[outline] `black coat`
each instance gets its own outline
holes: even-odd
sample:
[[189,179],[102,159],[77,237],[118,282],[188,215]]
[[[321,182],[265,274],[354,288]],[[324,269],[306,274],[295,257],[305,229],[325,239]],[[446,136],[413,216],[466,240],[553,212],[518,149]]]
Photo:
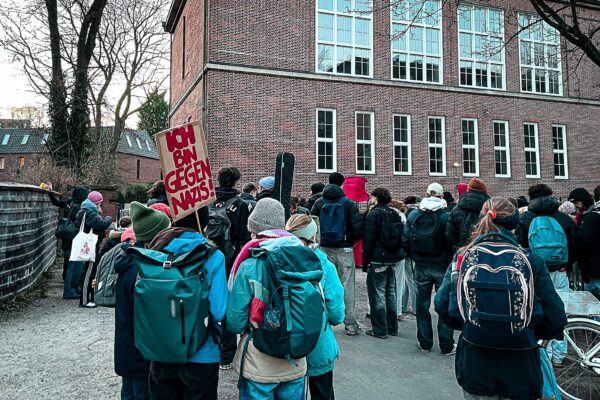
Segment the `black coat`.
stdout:
[[[64,209],[63,217],[69,219],[76,224],[76,218],[81,208],[81,203],[85,201],[90,191],[86,186],[78,186],[73,190],[72,195],[69,199],[65,200],[58,199],[53,192],[49,192],[49,197],[53,205]],[[72,244],[71,240],[61,239],[63,250],[70,250]]]
[[98,242],[97,246],[99,247],[106,234],[106,231],[112,222],[112,218],[108,216],[104,218],[101,217],[96,209],[86,207],[85,201],[82,205],[81,209],[77,214],[76,218],[75,223],[78,229],[80,228],[82,222],[85,214],[85,223],[84,230],[87,234],[91,231],[98,236]]
[[248,220],[250,213],[247,203],[236,195],[238,195],[236,190],[232,188],[220,187],[215,190],[216,192],[217,202],[226,202],[232,199],[234,199],[228,207],[227,210],[227,215],[231,223],[231,239],[237,253],[250,239],[250,235],[247,228]]
[[251,213],[254,208],[255,207],[257,202],[256,200],[251,194],[247,193],[241,193],[239,197],[245,202],[247,203],[249,212]]
[[[577,229],[577,227],[572,218],[558,210],[560,204],[556,199],[550,196],[543,197],[534,199],[529,203],[528,210],[520,215],[519,224],[515,232],[519,244],[524,248],[529,248],[528,234],[530,226],[534,218],[538,216],[549,216],[556,220],[562,228],[567,238],[570,259],[572,259],[574,250],[573,246]],[[562,266],[555,266],[551,267],[550,271],[558,270],[571,264],[569,263]]]
[[[472,394],[483,396],[499,396],[503,398],[530,400],[540,398],[542,381],[539,349],[513,351],[483,348],[470,344],[463,340],[462,335],[459,339],[455,363],[455,370],[458,383],[466,391]],[[529,258],[533,271],[535,296],[542,305],[543,317],[538,325],[532,327],[538,340],[553,339],[563,339],[563,329],[567,322],[563,303],[555,290],[548,271],[545,267],[543,260],[533,254]],[[442,285],[435,298],[435,310],[446,325],[455,330],[462,330],[464,321],[451,318],[448,312],[450,291],[450,277],[451,269],[449,268],[446,274]]]
[[317,200],[321,199],[323,195],[321,191],[320,193],[313,194],[307,201],[305,205],[305,208],[309,210],[313,210],[312,209]]
[[256,201],[260,201],[261,199],[268,198],[272,198],[274,191],[273,189],[269,189],[265,190],[261,191],[263,192],[258,193],[256,197]]
[[449,219],[446,228],[446,243],[452,253],[469,243],[474,226],[480,221],[482,215],[480,215],[483,205],[489,198],[486,194],[479,192],[465,192],[459,199],[457,204],[450,213]]
[[[115,332],[114,351],[115,371],[117,375],[132,378],[147,378],[149,373],[149,362],[145,360],[140,352],[135,346],[134,325],[134,289],[138,271],[129,255],[125,253],[119,256],[115,261],[115,271],[118,275],[115,288]],[[122,244],[124,250],[132,246],[128,244]]]
[[[344,210],[346,236],[346,240],[336,247],[343,248],[352,248],[355,242],[362,239],[363,231],[363,220],[359,211],[358,207],[355,202],[348,200],[343,204]],[[328,184],[324,189],[322,198],[317,200],[312,208],[311,213],[314,216],[320,217],[321,210],[323,206],[323,198],[330,201],[337,201],[345,197],[345,194],[340,186],[332,184]]]
[[[402,248],[402,235],[404,226],[398,213],[386,205],[376,205],[372,210],[368,212],[365,219],[363,237],[363,266],[369,266],[371,262],[391,264],[395,264],[404,258],[405,254]],[[393,231],[393,236],[398,238],[397,246],[393,248],[388,247],[383,243],[382,232],[389,232]],[[391,222],[396,220],[396,223]]]
[[578,262],[584,279],[587,283],[591,278],[600,279],[600,203],[596,203],[595,210],[587,213],[583,215],[581,225],[575,236],[574,244],[575,258]]

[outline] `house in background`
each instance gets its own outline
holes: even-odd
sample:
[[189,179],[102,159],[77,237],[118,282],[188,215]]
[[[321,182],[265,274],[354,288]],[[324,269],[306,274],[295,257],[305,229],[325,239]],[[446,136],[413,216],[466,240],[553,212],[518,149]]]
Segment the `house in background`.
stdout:
[[[154,141],[146,131],[125,130],[122,135],[117,148],[117,158],[114,184],[150,183],[160,179],[161,171],[158,153]],[[18,181],[21,170],[31,163],[35,163],[45,157],[49,157],[47,145],[48,135],[44,129],[28,129],[0,128],[0,181]],[[112,127],[103,127],[103,131],[107,134],[111,131]]]
[[[395,196],[422,194],[433,180],[450,189],[474,176],[486,180],[493,195],[517,196],[526,193],[527,187],[538,182],[549,184],[559,196],[566,196],[572,188],[582,186],[590,189],[598,185],[600,106],[600,68],[538,18],[529,0],[475,0],[464,3],[435,0],[393,2],[398,6],[390,8],[385,1],[359,0],[314,0],[246,1],[173,0],[165,28],[171,35],[170,126],[175,126],[193,120],[204,120],[213,172],[226,165],[235,165],[242,171],[244,181],[253,181],[274,173],[274,157],[281,150],[296,154],[295,193],[307,192],[312,182],[326,182],[330,172],[367,177],[368,187],[387,186]],[[579,2],[581,19],[599,20],[600,8],[593,2]]]

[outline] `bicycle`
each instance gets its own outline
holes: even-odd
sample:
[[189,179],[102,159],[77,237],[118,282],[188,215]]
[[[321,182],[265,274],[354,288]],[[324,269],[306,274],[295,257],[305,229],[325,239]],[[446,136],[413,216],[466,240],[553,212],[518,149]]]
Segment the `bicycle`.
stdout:
[[[568,318],[568,322],[564,329],[564,333],[567,344],[567,352],[561,366],[555,366],[554,370],[558,387],[564,398],[572,400],[589,400],[600,399],[600,322],[592,318],[600,316],[600,301],[589,292],[585,291],[578,291],[574,292],[558,292],[563,301]],[[546,349],[551,342],[545,340],[542,344]]]

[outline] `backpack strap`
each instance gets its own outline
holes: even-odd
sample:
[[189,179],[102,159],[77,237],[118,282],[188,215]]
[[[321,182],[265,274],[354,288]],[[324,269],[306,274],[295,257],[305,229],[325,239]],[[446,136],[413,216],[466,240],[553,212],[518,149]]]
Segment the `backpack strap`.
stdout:
[[503,239],[507,241],[511,244],[517,247],[519,247],[519,245],[514,238],[504,233],[500,232],[489,232],[491,233],[484,234],[477,238],[473,244],[473,246],[477,245],[481,243],[487,239],[493,237],[495,237]]

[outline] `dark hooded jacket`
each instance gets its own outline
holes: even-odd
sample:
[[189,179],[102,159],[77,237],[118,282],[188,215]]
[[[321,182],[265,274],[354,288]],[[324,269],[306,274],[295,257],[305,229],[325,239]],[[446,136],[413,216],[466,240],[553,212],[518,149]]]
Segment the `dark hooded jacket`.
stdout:
[[[394,264],[403,259],[406,255],[403,249],[401,240],[404,226],[398,213],[393,209],[386,205],[377,204],[366,215],[363,236],[363,264],[368,267],[372,262],[384,264]],[[392,233],[394,237],[398,238],[398,242],[396,248],[391,248],[383,242],[382,233],[384,231]],[[394,216],[396,223],[392,222]]]
[[597,202],[592,210],[583,214],[581,225],[575,236],[574,245],[575,258],[578,262],[584,279],[587,283],[591,279],[600,279],[600,202]]
[[250,212],[247,204],[245,201],[238,197],[238,193],[235,189],[226,187],[216,188],[216,202],[224,202],[231,201],[227,208],[227,215],[231,223],[231,240],[238,253],[242,248],[250,239],[250,235],[247,228],[248,219]]
[[457,204],[450,213],[449,219],[446,228],[446,243],[451,253],[453,253],[459,248],[464,246],[469,242],[474,226],[482,219],[480,214],[484,203],[489,199],[489,196],[481,192],[465,192],[459,199]]
[[266,189],[257,194],[256,201],[258,201],[265,198],[272,198],[274,193],[274,190],[272,189]]
[[307,201],[304,207],[309,210],[313,210],[312,209],[317,200],[321,199],[324,193],[320,192],[319,193],[313,194]]
[[[346,240],[336,247],[341,248],[352,248],[355,242],[362,239],[363,229],[363,219],[360,214],[358,207],[355,202],[348,200],[343,204],[344,210],[345,222]],[[323,202],[323,198],[329,201],[338,201],[346,196],[344,192],[340,186],[332,184],[328,184],[324,189],[322,198],[317,200],[312,208],[311,213],[314,216],[320,217],[321,210],[324,204]]]
[[[529,229],[533,219],[539,216],[549,216],[556,220],[562,228],[567,238],[568,243],[569,257],[572,258],[574,251],[573,247],[577,228],[572,218],[558,210],[560,204],[553,196],[545,196],[544,197],[536,198],[531,201],[528,206],[528,210],[520,215],[519,225],[515,231],[515,234],[520,245],[524,248],[529,248],[529,241],[528,239]],[[570,263],[560,266],[552,266],[550,270],[553,271],[568,267]]]
[[251,213],[254,208],[255,207],[257,202],[255,198],[249,193],[241,193],[239,196],[243,201],[247,203],[249,212]]
[[[134,289],[138,271],[130,255],[124,253],[115,259],[115,271],[118,275],[115,290],[115,332],[114,351],[115,371],[117,375],[130,378],[147,378],[149,373],[149,367],[150,363],[144,359],[142,355],[135,345],[134,326]],[[127,243],[121,244],[126,251],[131,245]]]
[[[527,400],[537,399],[541,397],[541,389],[543,380],[541,372],[540,355],[538,349],[512,351],[479,347],[466,342],[461,335],[458,341],[458,345],[455,361],[455,371],[458,383],[467,392],[475,395]],[[555,290],[548,271],[540,258],[534,255],[528,255],[532,267],[535,297],[541,304],[543,316],[540,322],[532,327],[538,340],[563,339],[563,329],[567,322],[563,303]],[[464,321],[452,318],[449,314],[450,285],[451,269],[446,272],[443,283],[435,298],[435,310],[446,325],[454,330],[462,330]]]
[[[81,203],[86,200],[88,195],[90,192],[89,188],[82,186],[76,186],[74,189],[70,198],[66,200],[57,199],[54,192],[49,192],[49,197],[53,205],[57,207],[64,208],[64,217],[69,219],[76,224],[76,218],[81,208]],[[71,249],[71,241],[63,239],[61,239],[62,245],[64,250]]]
[[98,236],[98,241],[97,246],[99,247],[106,234],[106,230],[110,225],[113,219],[109,216],[103,218],[99,215],[97,206],[93,204],[90,200],[85,200],[82,204],[81,209],[77,214],[75,224],[79,230],[84,217],[85,215],[85,223],[84,230],[87,234],[91,231]]
[[152,205],[161,203],[167,205],[168,207],[169,203],[167,197],[164,195],[160,195],[149,199],[147,203],[147,205],[148,207]]

